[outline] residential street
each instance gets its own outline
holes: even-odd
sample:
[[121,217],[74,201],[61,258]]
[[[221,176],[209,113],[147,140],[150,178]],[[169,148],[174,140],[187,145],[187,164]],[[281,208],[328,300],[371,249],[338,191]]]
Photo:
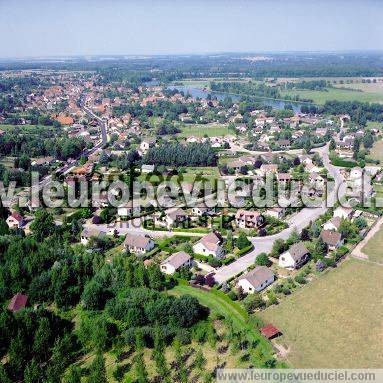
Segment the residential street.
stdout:
[[[326,204],[324,201],[321,207],[315,208],[305,208],[295,215],[288,221],[289,227],[276,235],[263,237],[257,237],[249,238],[254,245],[253,251],[243,256],[234,262],[228,265],[217,269],[215,276],[216,281],[220,284],[236,276],[244,271],[255,262],[256,258],[260,253],[265,252],[267,253],[271,251],[273,244],[276,239],[282,239],[286,240],[295,229],[299,232],[313,221],[326,212],[327,208]],[[342,176],[341,176],[338,168],[330,164],[329,157],[329,143],[325,146],[314,150],[322,156],[323,163],[328,172],[335,180],[335,188],[329,193],[328,200],[328,205],[331,206],[336,200],[336,192],[342,180]]]

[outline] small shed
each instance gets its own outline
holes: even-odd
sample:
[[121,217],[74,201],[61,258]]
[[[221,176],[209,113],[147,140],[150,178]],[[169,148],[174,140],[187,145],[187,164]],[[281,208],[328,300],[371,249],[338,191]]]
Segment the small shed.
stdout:
[[271,324],[269,324],[260,329],[261,334],[267,338],[268,339],[272,339],[282,335],[281,331]]
[[20,293],[17,293],[11,300],[8,306],[8,310],[12,312],[15,312],[20,310],[26,307],[27,302],[28,298],[27,296]]

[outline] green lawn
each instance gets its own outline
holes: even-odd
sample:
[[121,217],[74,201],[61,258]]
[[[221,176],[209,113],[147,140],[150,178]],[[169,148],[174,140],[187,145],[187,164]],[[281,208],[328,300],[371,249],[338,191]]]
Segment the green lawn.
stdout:
[[179,137],[189,137],[191,136],[202,137],[206,135],[209,137],[216,136],[224,136],[233,133],[231,133],[226,125],[222,125],[211,123],[213,124],[197,124],[185,125],[181,127],[181,133],[178,134]]
[[383,102],[383,94],[371,92],[361,92],[350,90],[339,89],[333,88],[328,88],[328,91],[322,91],[300,90],[285,90],[280,92],[283,97],[287,95],[292,96],[300,95],[298,96],[302,99],[312,99],[314,103],[320,104],[324,104],[327,100],[350,101],[375,102]]
[[288,358],[289,362],[296,368],[380,368],[383,364],[383,350],[382,346],[383,324],[382,320],[383,304],[383,290],[381,284],[383,277],[383,267],[363,261],[349,258],[338,267],[321,276],[293,294],[277,306],[268,307],[261,315],[264,320],[277,326],[285,334],[276,341],[291,348]]
[[197,298],[201,304],[207,307],[212,311],[224,316],[227,319],[231,319],[234,327],[237,331],[245,330],[251,340],[259,342],[258,348],[259,347],[264,357],[272,356],[273,351],[271,345],[266,339],[262,337],[257,329],[249,321],[249,317],[245,310],[236,302],[231,301],[230,298],[220,291],[212,290],[208,292],[183,284],[174,287],[174,288],[168,292],[177,296],[181,295],[188,294]]
[[383,264],[383,253],[382,249],[383,241],[383,227],[381,227],[377,233],[372,237],[362,249],[362,252],[368,255],[369,260]]

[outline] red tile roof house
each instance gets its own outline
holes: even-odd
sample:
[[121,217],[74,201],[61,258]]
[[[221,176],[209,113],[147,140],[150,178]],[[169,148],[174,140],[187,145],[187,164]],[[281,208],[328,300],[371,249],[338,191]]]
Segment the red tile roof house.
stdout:
[[25,220],[23,216],[16,212],[14,212],[7,218],[6,222],[9,228],[13,229],[17,228],[21,228],[25,223]]
[[26,307],[28,299],[28,297],[27,296],[20,293],[17,293],[11,300],[8,306],[8,310],[12,312],[16,312]]

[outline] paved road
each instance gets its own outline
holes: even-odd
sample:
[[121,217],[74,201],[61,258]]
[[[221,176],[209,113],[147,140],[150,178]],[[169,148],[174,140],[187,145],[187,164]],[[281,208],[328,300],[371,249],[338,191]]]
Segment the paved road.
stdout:
[[222,267],[216,270],[215,278],[218,283],[222,283],[236,276],[246,270],[249,266],[253,265],[258,255],[263,252],[267,253],[271,251],[273,244],[276,239],[282,239],[286,240],[295,229],[299,232],[313,221],[326,212],[328,207],[332,206],[336,200],[337,192],[339,186],[342,181],[342,177],[340,174],[339,169],[330,164],[329,157],[329,144],[315,150],[320,154],[325,168],[327,168],[328,172],[334,179],[334,188],[329,194],[327,200],[322,203],[320,207],[316,208],[304,208],[288,220],[289,227],[276,235],[264,237],[255,237],[249,238],[254,246],[253,251],[243,256],[229,265]]
[[[337,199],[337,192],[340,184],[343,180],[338,168],[330,164],[329,157],[329,143],[325,146],[314,150],[321,155],[324,166],[328,171],[328,174],[332,176],[335,182],[332,190],[328,193],[327,200],[322,203],[319,207],[313,208],[304,208],[288,220],[289,227],[281,232],[272,236],[260,237],[249,237],[249,240],[254,244],[254,249],[250,252],[229,265],[220,268],[216,270],[215,278],[218,283],[222,283],[238,275],[243,272],[254,263],[257,256],[263,252],[267,253],[271,251],[273,244],[276,239],[282,239],[286,240],[294,230],[299,232],[313,221],[326,212],[329,207],[333,206]],[[140,217],[123,223],[118,223],[116,227],[112,227],[107,225],[96,225],[89,222],[84,225],[86,227],[92,227],[111,234],[116,228],[121,236],[128,233],[132,233],[144,235],[146,234],[155,237],[171,236],[179,232],[169,231],[153,231],[142,228]],[[182,235],[200,237],[204,234],[189,232],[191,233],[182,233]]]
[[82,109],[91,117],[97,120],[99,123],[101,131],[101,135],[102,145],[104,145],[108,142],[107,135],[107,126],[105,121],[104,121],[98,116],[90,109],[84,104],[81,104]]

